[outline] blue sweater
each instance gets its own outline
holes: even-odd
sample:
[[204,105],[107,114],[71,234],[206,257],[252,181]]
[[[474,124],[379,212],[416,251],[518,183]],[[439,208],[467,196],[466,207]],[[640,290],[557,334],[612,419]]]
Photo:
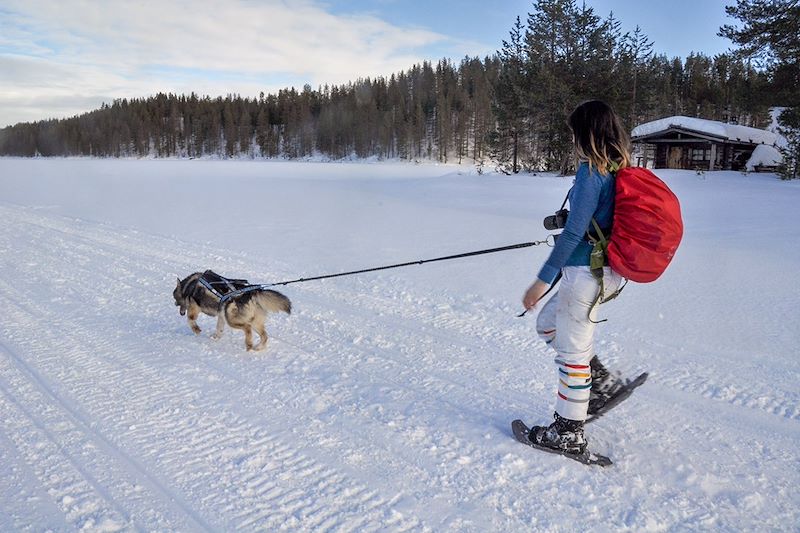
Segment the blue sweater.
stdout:
[[539,279],[549,284],[553,283],[557,275],[564,266],[589,266],[592,246],[585,237],[587,231],[592,228],[590,220],[594,217],[608,238],[607,230],[611,228],[614,208],[614,178],[612,174],[600,174],[595,166],[590,172],[588,162],[582,162],[579,166],[573,187],[568,194],[570,211],[566,225],[550,255],[538,275]]

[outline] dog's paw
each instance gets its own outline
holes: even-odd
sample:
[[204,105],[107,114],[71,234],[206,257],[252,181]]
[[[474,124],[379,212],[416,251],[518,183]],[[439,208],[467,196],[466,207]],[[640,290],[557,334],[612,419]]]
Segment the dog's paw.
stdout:
[[221,335],[215,333],[209,336],[213,340],[219,340],[221,337]]
[[198,335],[200,334],[202,330],[198,327],[193,327],[192,330],[196,335]]

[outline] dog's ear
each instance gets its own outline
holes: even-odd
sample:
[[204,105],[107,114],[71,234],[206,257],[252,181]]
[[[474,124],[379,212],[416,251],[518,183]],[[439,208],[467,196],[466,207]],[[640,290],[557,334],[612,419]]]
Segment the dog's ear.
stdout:
[[178,276],[177,281],[177,285],[180,286],[181,282],[181,280]]

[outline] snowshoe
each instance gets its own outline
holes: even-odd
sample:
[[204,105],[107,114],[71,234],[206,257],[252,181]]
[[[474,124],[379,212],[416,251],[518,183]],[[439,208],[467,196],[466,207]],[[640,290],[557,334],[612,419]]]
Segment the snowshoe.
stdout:
[[598,394],[593,397],[590,394],[587,422],[591,422],[603,416],[612,409],[621,403],[631,395],[635,389],[644,384],[648,377],[648,373],[644,372],[632,380],[624,381],[618,377],[613,386]]
[[584,452],[586,448],[587,442],[584,435],[583,426],[583,421],[576,421],[566,419],[554,412],[554,422],[548,426],[534,426],[530,428],[529,439],[536,444],[568,453],[579,454]]
[[588,451],[586,448],[586,442],[581,430],[581,435],[582,445],[576,445],[578,439],[565,438],[568,441],[572,441],[572,445],[567,445],[566,448],[573,447],[582,450],[578,453],[566,451],[560,447],[551,447],[537,443],[535,429],[537,433],[543,429],[545,434],[550,428],[541,426],[537,427],[529,428],[520,420],[516,420],[512,422],[512,431],[516,440],[533,448],[550,453],[557,454],[564,456],[587,465],[610,466],[612,462],[608,457]]
[[596,355],[590,361],[592,383],[589,400],[588,411],[588,415],[591,416],[601,410],[610,399],[618,394],[625,387],[625,382],[621,375],[617,372],[611,372],[602,364]]

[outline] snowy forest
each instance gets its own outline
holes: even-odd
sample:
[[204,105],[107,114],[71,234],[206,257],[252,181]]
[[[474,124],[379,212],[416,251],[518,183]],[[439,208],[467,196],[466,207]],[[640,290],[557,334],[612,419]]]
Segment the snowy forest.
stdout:
[[[337,86],[289,88],[254,98],[233,94],[223,97],[167,94],[116,100],[82,116],[19,124],[0,130],[0,155],[37,156],[279,158],[368,158],[493,163],[512,173],[521,169],[567,171],[572,164],[570,138],[564,120],[577,103],[590,97],[610,101],[630,126],[670,115],[693,116],[762,128],[769,124],[768,108],[797,105],[798,70],[796,56],[793,64],[773,56],[764,62],[762,50],[734,51],[712,57],[696,52],[683,59],[656,53],[655,44],[639,28],[623,34],[621,21],[610,14],[604,18],[591,8],[574,0],[536,0],[525,23],[518,17],[501,47],[493,56],[424,62],[388,77],[366,78]],[[735,43],[751,38],[731,26],[719,30]],[[730,6],[727,13],[746,22],[755,15]]]

